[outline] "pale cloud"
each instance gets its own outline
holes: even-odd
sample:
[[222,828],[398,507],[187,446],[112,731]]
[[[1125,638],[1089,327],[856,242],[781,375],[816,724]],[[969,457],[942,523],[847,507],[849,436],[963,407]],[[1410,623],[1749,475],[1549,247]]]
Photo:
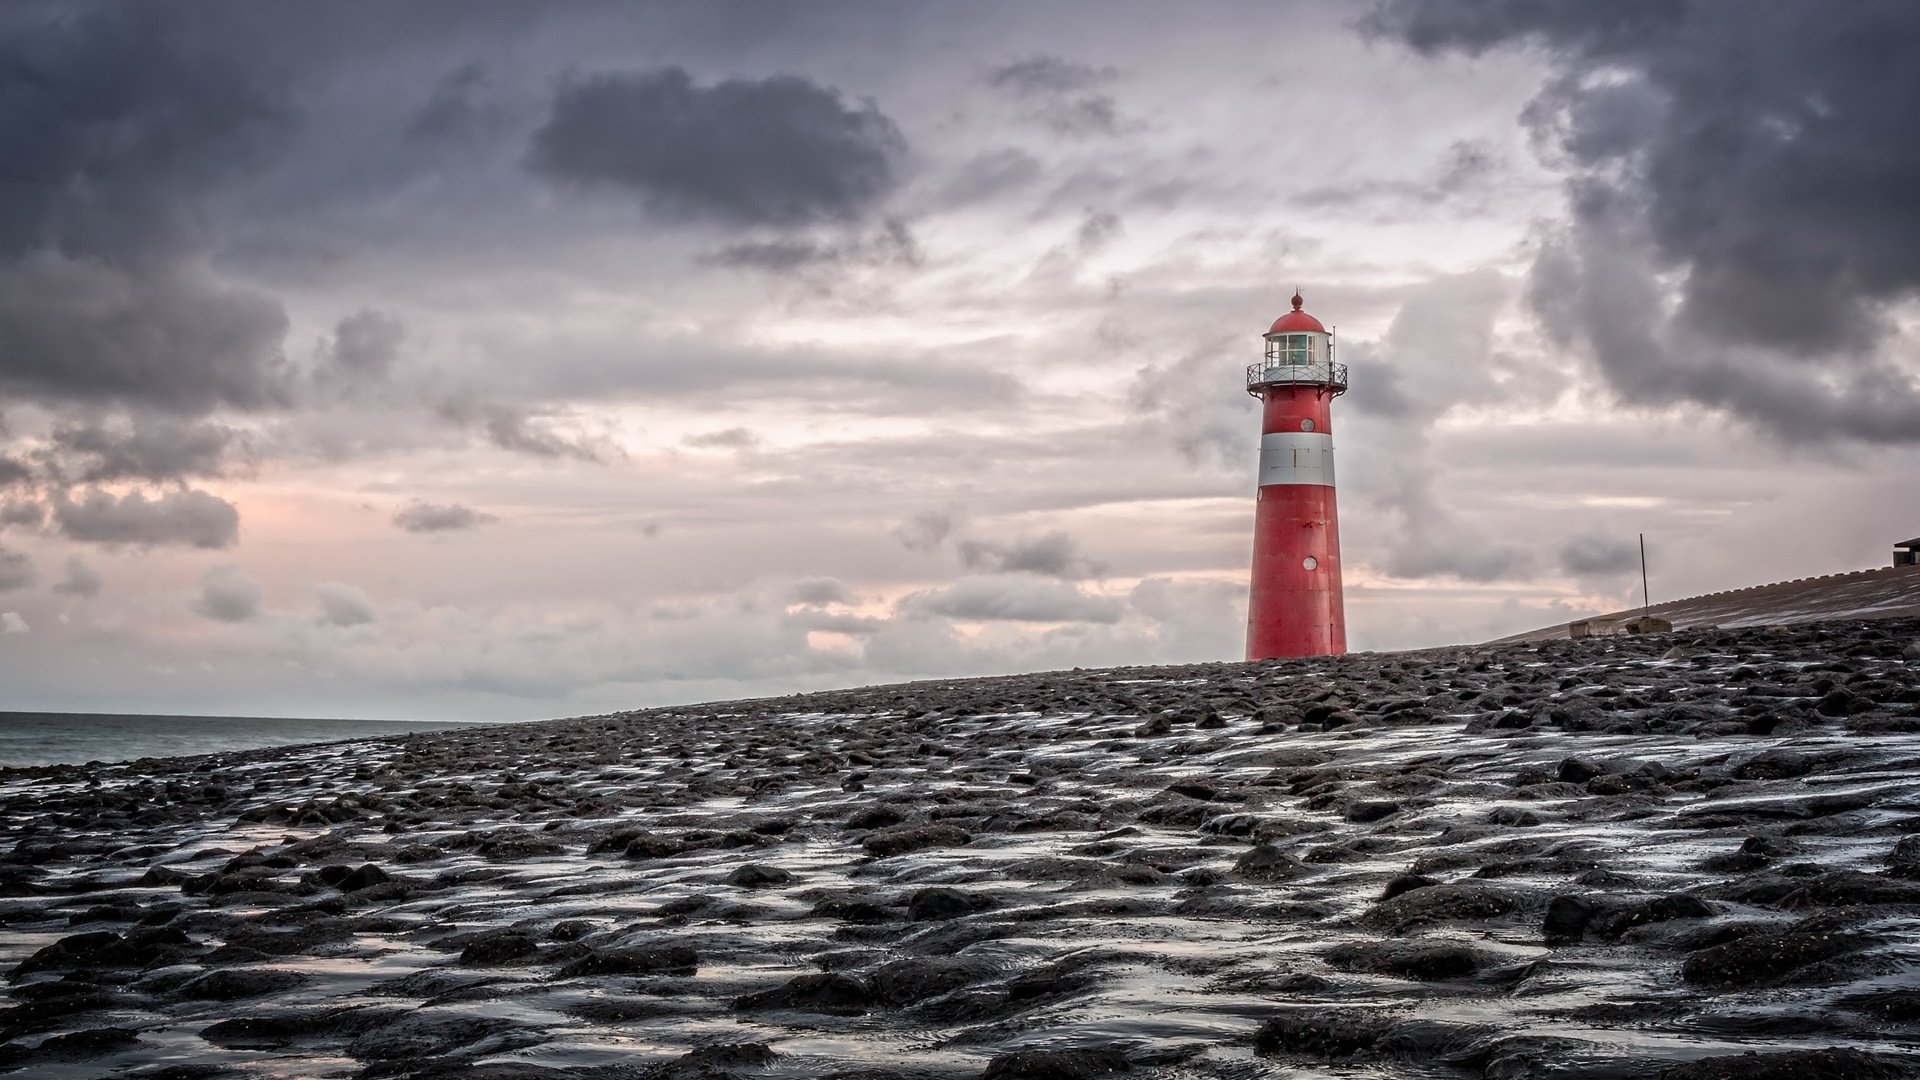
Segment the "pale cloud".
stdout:
[[199,594],[192,606],[196,613],[210,620],[227,623],[240,623],[253,619],[261,613],[264,595],[260,583],[236,566],[223,565],[211,568],[202,576]]

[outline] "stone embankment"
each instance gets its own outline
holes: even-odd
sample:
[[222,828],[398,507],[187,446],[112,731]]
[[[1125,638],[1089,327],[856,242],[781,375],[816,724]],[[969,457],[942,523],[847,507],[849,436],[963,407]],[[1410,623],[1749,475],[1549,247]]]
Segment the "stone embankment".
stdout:
[[1895,620],[1262,663],[1084,671],[895,686],[315,747],[0,773],[0,949],[11,1005],[0,1011],[0,1068],[31,1076],[792,1077],[1361,1077],[1776,1078],[1913,1076],[1920,1040],[1920,621]]

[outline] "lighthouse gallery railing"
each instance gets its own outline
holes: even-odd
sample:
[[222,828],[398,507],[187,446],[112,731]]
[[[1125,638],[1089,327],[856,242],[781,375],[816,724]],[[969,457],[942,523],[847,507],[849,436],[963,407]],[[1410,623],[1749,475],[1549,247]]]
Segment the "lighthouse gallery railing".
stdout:
[[1309,385],[1326,387],[1337,393],[1347,390],[1347,365],[1335,363],[1312,363],[1304,364],[1263,362],[1250,365],[1246,370],[1246,384],[1249,392],[1258,396],[1259,388],[1275,385]]

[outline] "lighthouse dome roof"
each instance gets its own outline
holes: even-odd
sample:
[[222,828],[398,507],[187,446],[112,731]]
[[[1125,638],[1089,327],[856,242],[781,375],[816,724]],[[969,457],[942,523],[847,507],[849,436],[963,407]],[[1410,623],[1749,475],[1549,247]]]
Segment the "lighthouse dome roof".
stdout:
[[1302,310],[1303,299],[1297,290],[1291,299],[1292,310],[1284,314],[1273,323],[1268,333],[1309,332],[1326,333],[1326,328],[1318,319]]

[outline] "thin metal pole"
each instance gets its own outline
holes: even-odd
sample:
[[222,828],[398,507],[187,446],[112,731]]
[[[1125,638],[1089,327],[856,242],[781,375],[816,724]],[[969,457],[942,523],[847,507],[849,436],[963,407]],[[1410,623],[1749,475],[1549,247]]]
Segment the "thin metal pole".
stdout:
[[1650,600],[1647,582],[1646,546],[1643,532],[1639,536],[1640,554],[1643,582],[1643,617],[1647,615]]

